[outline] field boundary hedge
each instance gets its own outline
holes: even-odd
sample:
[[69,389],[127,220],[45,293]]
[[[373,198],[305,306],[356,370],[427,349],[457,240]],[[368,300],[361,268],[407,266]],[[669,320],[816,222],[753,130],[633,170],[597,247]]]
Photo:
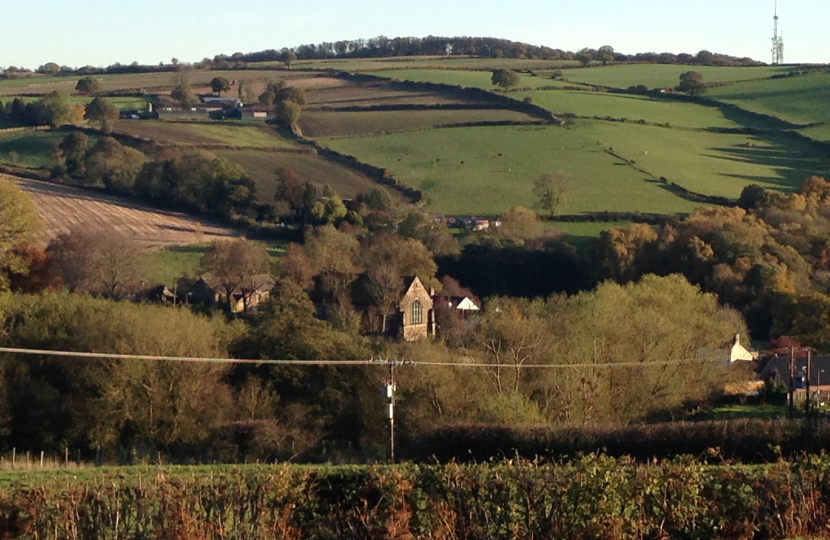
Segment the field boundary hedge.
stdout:
[[90,477],[85,483],[70,479],[11,487],[0,499],[0,535],[4,538],[69,538],[87,540],[104,538],[232,540],[330,540],[431,539],[454,540],[598,539],[631,540],[685,539],[707,540],[753,538],[776,540],[797,537],[827,537],[830,532],[830,457],[805,455],[793,461],[753,468],[729,466],[710,467],[689,457],[641,465],[624,458],[588,456],[566,466],[524,461],[487,463],[478,465],[337,467],[315,469],[286,466],[184,472],[163,468],[131,478],[117,473]]
[[494,102],[503,105],[504,109],[520,112],[545,120],[553,124],[558,124],[559,120],[548,110],[538,106],[520,101],[485,90],[479,88],[455,86],[447,84],[425,82],[403,81],[364,74],[354,74],[347,72],[339,72],[332,75],[332,76],[358,83],[373,82],[385,82],[398,88],[413,91],[429,91],[441,93],[462,99],[475,101]]
[[612,456],[629,456],[633,459],[645,462],[654,459],[670,459],[679,455],[710,456],[710,449],[718,449],[716,461],[723,459],[734,460],[744,463],[772,463],[782,456],[795,456],[803,452],[820,453],[830,450],[830,421],[774,420],[747,419],[740,420],[697,422],[674,422],[605,427],[515,428],[507,426],[466,425],[444,427],[400,442],[399,451],[402,459],[425,463],[436,462],[482,462],[491,459],[518,457],[529,459],[571,459],[580,454],[602,452]]

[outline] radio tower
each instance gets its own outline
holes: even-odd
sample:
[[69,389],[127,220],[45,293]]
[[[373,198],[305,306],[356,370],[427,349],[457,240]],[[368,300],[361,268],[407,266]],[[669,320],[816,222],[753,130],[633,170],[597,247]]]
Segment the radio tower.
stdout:
[[783,64],[783,48],[784,48],[782,35],[779,35],[778,24],[779,17],[778,16],[778,0],[776,0],[775,5],[774,28],[774,35],[772,41],[772,65]]

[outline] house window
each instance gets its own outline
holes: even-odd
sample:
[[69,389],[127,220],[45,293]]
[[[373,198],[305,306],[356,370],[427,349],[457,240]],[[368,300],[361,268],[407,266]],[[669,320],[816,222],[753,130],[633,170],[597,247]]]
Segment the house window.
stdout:
[[419,300],[415,300],[412,305],[412,319],[411,324],[416,325],[423,324],[423,314],[422,305]]

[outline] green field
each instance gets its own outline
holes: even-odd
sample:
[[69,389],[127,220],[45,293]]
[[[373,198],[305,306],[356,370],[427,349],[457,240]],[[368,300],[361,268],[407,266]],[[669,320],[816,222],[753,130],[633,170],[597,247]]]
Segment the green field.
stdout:
[[[150,97],[128,96],[113,96],[105,98],[113,104],[113,105],[122,110],[146,110],[148,103],[153,101]],[[16,98],[20,98],[25,102],[36,101],[41,98],[30,95],[12,96],[2,96],[2,101],[7,103]],[[74,105],[85,105],[91,101],[94,97],[74,95],[70,97],[70,102]]]
[[814,139],[821,141],[830,141],[830,122],[823,125],[807,129],[799,130],[799,133]]
[[[417,82],[427,82],[441,84],[456,85],[464,87],[473,87],[491,90],[499,88],[491,83],[492,73],[488,71],[428,70],[424,69],[407,69],[403,70],[396,70],[373,72],[369,74],[386,78]],[[566,86],[568,83],[543,77],[520,74],[520,81],[516,87],[524,87],[537,88],[545,86]]]
[[307,112],[300,118],[300,126],[305,136],[312,137],[322,137],[345,136],[424,129],[449,124],[504,121],[525,122],[538,120],[523,113],[506,110],[480,109],[482,110],[436,110],[333,112]]
[[[810,175],[826,172],[827,166],[818,152],[807,145],[781,135],[755,136],[715,134],[618,123],[579,122],[569,129],[554,127],[499,127],[446,129],[344,139],[324,139],[325,143],[335,149],[391,171],[402,182],[425,192],[429,209],[449,214],[498,213],[513,205],[533,205],[532,183],[541,173],[562,169],[574,175],[575,187],[571,201],[562,209],[563,213],[610,211],[637,211],[660,214],[686,212],[700,205],[656,181],[661,175],[688,189],[705,194],[737,198],[746,185],[754,183],[767,187],[788,190],[794,189]],[[647,172],[641,172],[605,152],[609,147]]]
[[631,86],[644,85],[650,88],[676,87],[681,74],[690,71],[696,71],[702,74],[704,82],[725,82],[767,78],[779,73],[786,73],[790,68],[778,66],[744,67],[729,67],[651,64],[624,64],[626,65],[601,66],[579,69],[572,69],[564,70],[562,77],[570,81],[619,88],[627,88]]
[[398,180],[426,193],[428,209],[449,214],[497,214],[514,205],[532,206],[535,201],[531,192],[533,181],[543,173],[559,169],[570,172],[574,176],[575,187],[572,201],[562,209],[563,214],[603,210],[665,213],[688,212],[696,205],[673,194],[630,167],[618,164],[619,160],[605,153],[603,145],[581,130],[544,126],[454,128],[352,138],[323,139],[324,144],[365,161],[390,170]]
[[830,121],[830,73],[817,73],[808,75],[779,79],[739,83],[728,86],[710,89],[704,96],[730,103],[750,111],[770,115],[795,124],[805,124]]
[[63,139],[67,133],[47,131],[35,131],[27,130],[22,132],[0,133],[0,162],[20,167],[31,168],[51,167],[54,163],[52,155],[52,147],[55,142]]
[[753,127],[762,127],[761,123],[748,118],[744,124],[727,118],[717,107],[708,107],[691,103],[668,101],[639,96],[593,92],[551,91],[535,91],[516,95],[520,97],[530,96],[534,104],[546,108],[555,114],[572,113],[578,116],[623,118],[633,121],[643,120],[653,123],[668,123],[673,126],[679,126],[696,128],[715,127],[738,128],[749,124]]

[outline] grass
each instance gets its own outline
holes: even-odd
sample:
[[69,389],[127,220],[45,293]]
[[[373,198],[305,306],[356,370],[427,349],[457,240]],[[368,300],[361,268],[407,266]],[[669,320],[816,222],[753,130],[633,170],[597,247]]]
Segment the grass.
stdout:
[[[144,257],[144,273],[149,282],[166,284],[172,291],[176,284],[175,279],[181,277],[196,277],[201,275],[200,268],[201,260],[209,247],[209,243],[195,243],[191,244],[164,247],[147,253]],[[254,241],[263,245],[272,258],[278,258],[285,254],[288,245],[284,242],[272,241],[266,242]]]
[[777,66],[743,67],[694,66],[686,65],[650,64],[625,64],[610,66],[600,66],[581,69],[571,69],[563,71],[563,78],[575,82],[619,88],[627,88],[631,86],[644,85],[650,88],[675,87],[679,82],[680,74],[690,71],[696,71],[702,74],[704,82],[725,82],[746,80],[770,77],[776,74],[787,72],[789,68]]
[[830,121],[824,125],[806,129],[798,131],[804,135],[820,141],[830,141]]
[[620,161],[606,153],[590,132],[549,126],[453,128],[376,136],[321,140],[330,147],[391,171],[398,180],[426,193],[428,209],[450,215],[469,214],[497,214],[514,205],[532,206],[535,201],[532,191],[533,182],[543,173],[561,169],[573,174],[575,186],[571,201],[561,210],[565,214],[603,210],[666,213],[687,212],[696,206],[661,187],[630,167],[616,165]]
[[[810,175],[826,173],[828,166],[819,152],[806,144],[779,134],[752,136],[676,130],[641,125],[582,120],[569,129],[548,126],[516,127],[459,128],[344,139],[323,139],[324,143],[335,149],[391,171],[399,181],[423,191],[427,197],[427,209],[450,214],[497,214],[514,205],[533,206],[534,198],[531,192],[533,181],[543,173],[559,169],[569,172],[574,178],[575,188],[570,202],[562,209],[563,213],[622,211],[665,214],[687,212],[701,204],[656,180],[662,176],[688,189],[709,195],[737,198],[745,186],[752,184],[787,191],[795,189]],[[604,152],[609,147],[648,173],[644,173]]]
[[830,73],[817,73],[809,75],[770,80],[739,83],[724,87],[710,89],[705,95],[705,97],[730,103],[750,111],[774,116],[795,124],[804,124],[830,121]]
[[367,191],[379,186],[372,179],[314,154],[303,154],[271,153],[248,150],[239,151],[227,150],[218,150],[214,153],[241,165],[256,183],[258,197],[264,201],[272,201],[277,187],[275,172],[276,168],[285,167],[290,169],[303,179],[319,186],[330,185],[344,198],[354,198],[356,194]]
[[[409,69],[403,70],[379,71],[370,74],[386,78],[418,82],[428,82],[441,84],[456,85],[464,87],[475,87],[490,90],[498,88],[492,84],[490,71],[465,71],[443,70]],[[547,78],[521,74],[517,87],[525,87],[536,88],[544,86],[564,86],[568,83]]]
[[[108,96],[105,98],[120,110],[147,110],[147,103],[152,102],[152,98],[148,97],[126,96]],[[91,101],[94,97],[87,96],[74,95],[70,97],[70,102],[74,105],[85,105]],[[16,98],[18,98],[26,102],[36,101],[40,99],[40,96],[24,95],[19,96],[3,96],[3,102],[9,102]]]
[[[789,409],[787,405],[774,405],[765,404],[761,405],[732,405],[717,407],[696,413],[690,420],[711,421],[746,419],[776,419],[788,417]],[[797,408],[796,415],[801,415],[803,409]]]
[[803,142],[791,138],[783,134],[773,133],[756,136],[684,131],[637,125],[600,122],[588,122],[578,128],[584,135],[602,143],[657,178],[664,177],[690,190],[708,195],[737,198],[746,185],[754,184],[787,192],[796,189],[812,174],[825,175],[830,167],[820,151]]
[[691,103],[667,101],[640,96],[590,92],[560,91],[536,91],[518,94],[521,97],[530,95],[534,104],[545,108],[556,114],[571,113],[581,116],[623,118],[633,121],[643,120],[654,123],[668,123],[672,125],[696,128],[715,127],[725,127],[732,128],[741,127],[747,124],[728,119],[717,107],[708,107]]
[[[47,168],[53,166],[53,159],[51,153],[53,143],[63,139],[66,135],[65,133],[46,131],[24,131],[5,134],[0,134],[0,162],[26,168]],[[91,144],[95,143],[94,139]]]
[[536,120],[523,113],[505,110],[435,110],[413,111],[371,111],[349,112],[305,112],[300,120],[300,126],[305,136],[314,137],[348,136],[387,132],[414,130],[449,124],[476,122],[505,121],[513,121],[520,122]]

